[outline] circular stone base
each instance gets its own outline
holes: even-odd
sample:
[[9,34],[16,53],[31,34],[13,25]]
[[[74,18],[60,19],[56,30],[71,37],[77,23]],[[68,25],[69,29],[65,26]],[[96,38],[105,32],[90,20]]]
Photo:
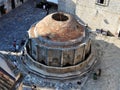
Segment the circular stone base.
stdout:
[[[34,63],[30,64],[29,62],[34,62],[32,61],[28,61],[32,59],[27,60],[26,65],[29,69],[30,71],[31,72],[38,75],[39,76],[43,77],[44,78],[55,79],[59,79],[60,81],[62,77],[62,80],[74,78],[85,75],[86,74],[91,70],[92,70],[92,69],[97,61],[94,55],[93,54],[89,54],[91,55],[87,58],[90,59],[87,65],[83,68],[73,72],[64,73],[62,74],[58,73],[54,73],[54,69],[53,71],[52,68],[50,71],[51,71],[52,69],[52,71],[53,72],[49,72],[48,70],[47,72],[47,68],[43,66],[46,66],[44,65],[40,68],[39,66]],[[73,66],[77,68],[77,65]],[[49,66],[46,67],[50,68]],[[68,71],[70,69],[69,67]],[[64,70],[64,67],[63,68]]]

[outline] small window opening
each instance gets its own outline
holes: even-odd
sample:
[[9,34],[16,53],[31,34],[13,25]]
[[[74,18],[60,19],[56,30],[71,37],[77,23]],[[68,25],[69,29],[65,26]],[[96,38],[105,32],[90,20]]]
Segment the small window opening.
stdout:
[[119,30],[118,37],[120,37],[120,32]]
[[104,0],[99,0],[100,2],[98,3],[104,4]]
[[104,4],[104,0],[97,0],[97,3],[102,4]]

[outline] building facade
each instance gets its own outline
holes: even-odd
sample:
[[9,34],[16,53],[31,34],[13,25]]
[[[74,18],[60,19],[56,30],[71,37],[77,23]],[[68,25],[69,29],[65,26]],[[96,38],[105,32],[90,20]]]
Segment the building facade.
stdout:
[[18,88],[23,87],[19,85],[23,84],[22,83],[23,78],[24,78],[22,74],[18,74],[16,77],[15,75],[11,69],[11,66],[15,68],[17,68],[15,66],[9,63],[8,62],[5,57],[1,54],[0,55],[0,62],[1,60],[0,67],[0,90],[22,90]]
[[0,17],[5,14],[12,10],[13,9],[21,5],[22,4],[28,0],[0,0]]
[[0,66],[0,89],[3,90],[10,90],[12,87],[15,81],[15,78],[13,77],[7,72],[2,68]]
[[58,7],[60,11],[63,11],[68,12],[74,14],[78,17],[83,21],[85,22],[83,23],[87,23],[90,26],[92,30],[101,29],[106,30],[104,31],[109,31],[113,34],[115,35],[119,35],[120,31],[120,5],[119,7],[120,1],[118,0],[59,0],[59,2]]

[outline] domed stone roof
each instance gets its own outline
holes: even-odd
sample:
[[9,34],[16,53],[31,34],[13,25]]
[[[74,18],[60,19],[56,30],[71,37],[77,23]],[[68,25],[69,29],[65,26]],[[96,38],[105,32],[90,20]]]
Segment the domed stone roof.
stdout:
[[[53,79],[60,79],[61,81],[61,78],[65,80],[66,79],[74,78],[82,75],[88,73],[90,69],[92,64],[94,65],[96,58],[94,58],[93,49],[93,48],[91,45],[91,41],[89,32],[88,28],[78,22],[77,21],[72,15],[60,12],[56,12],[47,16],[40,21],[32,25],[30,29],[29,30],[29,38],[26,42],[25,44],[25,48],[24,48],[27,54],[25,56],[26,61],[27,61],[26,65],[30,68],[32,72],[37,72],[41,77],[45,77]],[[34,68],[30,67],[31,63],[32,64]]]
[[72,15],[61,12],[57,12],[52,14],[51,14],[47,16],[42,20],[36,24],[34,31],[35,37],[39,37],[40,36],[46,39],[54,41],[65,42],[67,41],[76,39],[82,36],[84,36],[85,30],[84,32],[84,27],[74,19]]

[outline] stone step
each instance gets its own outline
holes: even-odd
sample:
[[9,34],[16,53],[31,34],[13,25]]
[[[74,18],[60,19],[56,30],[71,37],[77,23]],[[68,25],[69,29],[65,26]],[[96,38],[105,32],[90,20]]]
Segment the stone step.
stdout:
[[0,90],[9,90],[9,88],[6,88],[1,82],[0,84]]
[[7,87],[8,88],[10,88],[11,87],[13,83],[3,77],[0,77],[0,83]]
[[0,90],[2,89],[5,90],[9,90],[10,88],[11,87],[4,82],[5,81],[0,80]]

